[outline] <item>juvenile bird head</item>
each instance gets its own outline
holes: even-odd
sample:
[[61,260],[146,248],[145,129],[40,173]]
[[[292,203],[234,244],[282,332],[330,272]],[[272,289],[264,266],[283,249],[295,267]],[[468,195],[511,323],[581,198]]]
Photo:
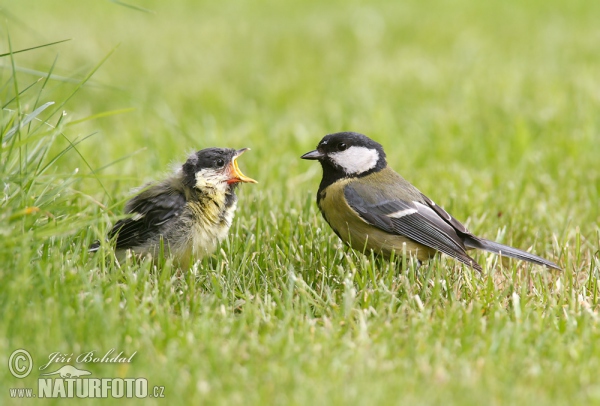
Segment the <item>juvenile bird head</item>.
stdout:
[[191,155],[182,167],[183,180],[185,185],[191,188],[196,188],[202,190],[206,188],[211,188],[223,191],[236,186],[240,182],[257,183],[257,181],[244,175],[239,168],[237,162],[237,158],[250,148],[244,148],[239,150],[219,148],[208,148],[199,151]]
[[319,143],[316,150],[304,154],[301,158],[311,160],[318,160],[323,167],[324,177],[330,177],[338,179],[342,178],[363,176],[383,169],[387,166],[385,153],[382,146],[364,135],[353,132],[341,132],[325,136]]

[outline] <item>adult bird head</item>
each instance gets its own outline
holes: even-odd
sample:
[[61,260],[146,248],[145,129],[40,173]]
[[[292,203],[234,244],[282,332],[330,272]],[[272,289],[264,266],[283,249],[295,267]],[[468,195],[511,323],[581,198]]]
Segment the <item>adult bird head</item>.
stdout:
[[385,152],[380,144],[361,134],[353,132],[340,132],[325,136],[319,143],[316,150],[311,151],[301,156],[302,159],[313,160],[318,160],[321,164],[323,168],[324,180],[328,183],[344,178],[361,177],[385,169],[387,165]]
[[191,155],[183,166],[182,171],[185,185],[191,188],[196,188],[202,190],[208,187],[219,190],[226,190],[229,188],[234,187],[240,182],[253,183],[257,183],[257,181],[244,175],[239,168],[237,160],[248,148],[244,148],[239,150],[220,148],[208,148],[199,151]]

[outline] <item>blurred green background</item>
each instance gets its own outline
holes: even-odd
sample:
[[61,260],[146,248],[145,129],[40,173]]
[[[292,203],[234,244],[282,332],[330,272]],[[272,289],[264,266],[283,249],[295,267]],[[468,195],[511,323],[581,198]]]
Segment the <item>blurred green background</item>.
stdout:
[[[313,147],[324,134],[351,129],[378,139],[386,148],[391,165],[431,196],[445,203],[455,193],[465,215],[483,206],[489,193],[505,211],[514,206],[514,193],[502,194],[522,176],[530,177],[525,189],[536,188],[534,205],[541,200],[551,203],[557,189],[582,190],[578,193],[560,193],[560,200],[569,199],[573,204],[597,201],[599,177],[594,157],[600,156],[597,139],[599,82],[596,69],[600,56],[595,50],[600,34],[595,24],[598,10],[588,2],[571,1],[483,2],[266,2],[142,2],[150,14],[105,1],[88,3],[20,0],[6,3],[3,7],[14,50],[68,38],[69,42],[15,56],[17,66],[46,73],[58,55],[54,72],[60,78],[79,80],[118,44],[118,48],[87,84],[64,108],[72,119],[123,108],[135,107],[135,112],[88,123],[76,129],[81,133],[99,131],[97,135],[80,147],[94,169],[142,148],[146,150],[106,171],[134,176],[131,185],[155,176],[172,162],[184,160],[187,152],[211,145],[254,148],[244,160],[245,170],[264,182],[263,192],[297,199],[298,187],[314,191],[319,169],[297,159],[299,154]],[[562,218],[570,216],[581,226],[599,218],[597,203],[578,210],[559,201]],[[57,78],[43,95],[46,100],[60,99],[70,88]],[[21,84],[30,83],[41,75],[23,73]],[[98,188],[92,181],[85,189],[92,194]],[[9,75],[5,57],[3,75]]]
[[[44,163],[77,140],[95,134],[52,163],[42,178],[30,179],[5,169],[18,160],[8,141],[2,144],[4,195],[0,217],[0,315],[0,363],[4,365],[13,348],[30,348],[38,359],[51,352],[120,349],[140,352],[130,370],[118,369],[120,376],[143,376],[167,387],[167,400],[175,403],[276,404],[463,404],[600,403],[597,285],[600,211],[600,3],[588,1],[315,1],[154,1],[0,0],[0,55],[66,39],[64,43],[0,57],[0,89],[3,135],[15,124],[15,111],[26,115],[48,100],[57,102],[38,117],[54,125],[66,111]],[[446,258],[416,276],[377,266],[363,257],[344,251],[315,208],[314,197],[322,173],[318,165],[298,159],[326,134],[339,131],[360,131],[383,144],[391,166],[479,235],[500,240],[560,262],[567,272],[556,274],[516,264],[501,271],[493,256],[477,257],[491,269],[480,279]],[[190,152],[210,146],[253,148],[239,161],[243,171],[261,183],[240,187],[240,203],[230,240],[214,258],[182,278],[140,264],[121,270],[103,256],[87,257],[86,244],[102,235],[119,214],[132,188],[161,177]],[[53,187],[61,191],[36,214],[22,211]],[[6,399],[6,388],[22,385],[2,368],[0,399]],[[94,368],[94,375],[115,376],[116,366]],[[80,83],[108,56],[87,82]]]

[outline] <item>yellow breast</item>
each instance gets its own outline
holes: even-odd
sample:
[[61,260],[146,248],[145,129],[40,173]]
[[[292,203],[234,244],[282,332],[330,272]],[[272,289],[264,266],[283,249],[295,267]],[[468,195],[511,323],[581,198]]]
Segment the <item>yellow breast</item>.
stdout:
[[321,192],[321,198],[319,202],[319,207],[325,219],[342,240],[353,248],[364,253],[372,251],[387,258],[395,251],[396,255],[401,255],[405,248],[408,255],[414,256],[420,260],[425,260],[435,254],[435,250],[415,242],[408,238],[400,235],[388,233],[364,221],[347,203],[344,197],[344,188],[351,179],[343,179],[331,185]]

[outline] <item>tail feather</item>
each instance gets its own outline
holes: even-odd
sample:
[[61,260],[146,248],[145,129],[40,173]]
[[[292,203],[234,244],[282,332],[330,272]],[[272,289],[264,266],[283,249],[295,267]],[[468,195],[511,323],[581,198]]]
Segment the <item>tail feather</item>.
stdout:
[[477,237],[466,236],[464,240],[465,246],[469,248],[475,248],[487,251],[500,255],[534,263],[558,270],[562,270],[559,266],[552,262],[543,258],[527,252],[508,246]]

